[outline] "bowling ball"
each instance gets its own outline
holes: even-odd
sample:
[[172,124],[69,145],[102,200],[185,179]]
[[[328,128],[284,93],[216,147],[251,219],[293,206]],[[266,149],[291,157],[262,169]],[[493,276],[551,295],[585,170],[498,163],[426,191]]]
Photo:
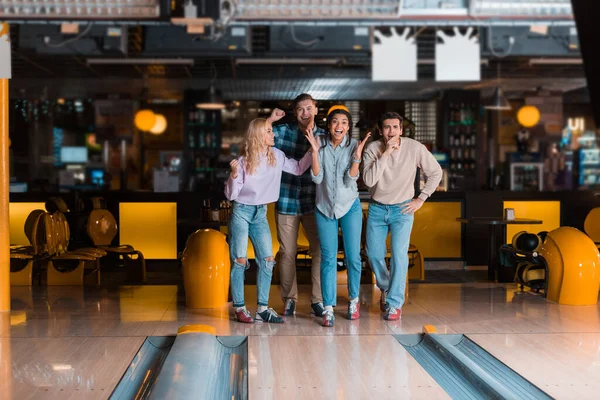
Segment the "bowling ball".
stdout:
[[525,231],[520,231],[513,236],[512,241],[512,246],[516,249],[520,248],[519,247],[518,244],[518,240],[520,236],[528,233]]
[[524,233],[518,237],[517,242],[517,249],[522,251],[531,252],[535,251],[540,245],[541,241],[540,237],[535,234],[529,233]]

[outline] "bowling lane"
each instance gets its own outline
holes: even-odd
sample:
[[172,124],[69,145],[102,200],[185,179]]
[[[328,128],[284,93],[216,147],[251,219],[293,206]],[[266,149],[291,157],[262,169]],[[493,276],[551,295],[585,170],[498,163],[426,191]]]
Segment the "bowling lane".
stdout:
[[33,400],[42,399],[46,400],[107,399],[110,395],[134,357],[144,340],[144,337],[120,337],[116,338],[100,337],[65,337],[61,338],[0,338],[0,398],[4,400]]
[[249,337],[248,358],[248,376],[249,398],[254,399],[332,399],[336,398],[351,399],[440,399],[449,398],[445,391],[437,384],[391,335],[362,335],[358,336],[281,336],[272,337],[254,336]]
[[586,399],[597,398],[600,391],[600,333],[554,333],[552,334],[473,334],[468,336],[493,355],[551,396],[560,399]]

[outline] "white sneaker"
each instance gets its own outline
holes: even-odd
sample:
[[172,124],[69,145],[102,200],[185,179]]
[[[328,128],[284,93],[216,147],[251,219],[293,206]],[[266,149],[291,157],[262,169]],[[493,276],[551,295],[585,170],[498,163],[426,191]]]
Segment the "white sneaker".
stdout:
[[323,314],[322,326],[327,327],[333,327],[334,325],[335,318],[333,309],[325,309],[325,310]]

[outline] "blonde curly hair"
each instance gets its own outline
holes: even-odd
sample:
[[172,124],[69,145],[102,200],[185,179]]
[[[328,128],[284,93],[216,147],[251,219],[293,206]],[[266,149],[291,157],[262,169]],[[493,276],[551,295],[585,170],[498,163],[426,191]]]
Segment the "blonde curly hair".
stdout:
[[[250,175],[254,174],[260,164],[261,152],[264,145],[264,136],[270,124],[265,118],[256,118],[250,122],[246,134],[243,153],[245,160],[245,166],[246,172]],[[271,146],[267,146],[267,160],[269,165],[274,166],[276,165],[276,161],[274,153],[272,150]]]

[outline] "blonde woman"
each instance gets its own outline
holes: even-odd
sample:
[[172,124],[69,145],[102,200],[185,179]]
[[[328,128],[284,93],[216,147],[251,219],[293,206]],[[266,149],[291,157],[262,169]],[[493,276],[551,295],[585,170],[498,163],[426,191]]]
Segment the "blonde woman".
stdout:
[[[236,321],[247,323],[260,322],[281,323],[285,322],[272,308],[268,308],[268,301],[273,269],[275,263],[272,248],[271,232],[267,220],[267,204],[276,202],[279,197],[282,172],[301,176],[311,165],[312,157],[308,151],[300,161],[287,158],[283,152],[274,147],[274,136],[271,123],[259,117],[250,123],[246,134],[243,155],[230,163],[231,172],[225,187],[225,195],[233,204],[229,227],[229,242],[231,263],[231,290]],[[247,256],[248,236],[252,242],[258,266],[257,285],[258,307],[254,320],[246,308],[244,301],[244,274],[248,267]]]

